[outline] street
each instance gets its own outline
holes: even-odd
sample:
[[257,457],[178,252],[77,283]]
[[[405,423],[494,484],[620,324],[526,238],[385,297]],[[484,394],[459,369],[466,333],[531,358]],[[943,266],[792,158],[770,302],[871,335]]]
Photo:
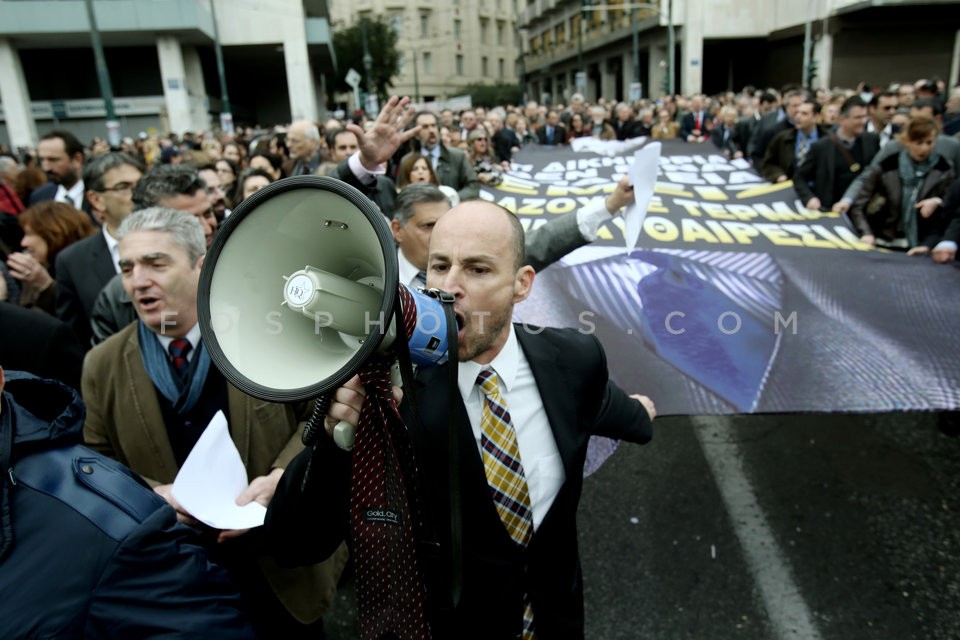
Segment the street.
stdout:
[[[657,419],[653,442],[644,447],[624,445],[585,483],[580,509],[580,539],[585,588],[586,638],[599,640],[766,639],[776,640],[937,639],[957,638],[960,621],[960,439],[945,437],[936,428],[936,414],[782,415]],[[329,638],[354,638],[352,588],[348,583],[327,623]]]

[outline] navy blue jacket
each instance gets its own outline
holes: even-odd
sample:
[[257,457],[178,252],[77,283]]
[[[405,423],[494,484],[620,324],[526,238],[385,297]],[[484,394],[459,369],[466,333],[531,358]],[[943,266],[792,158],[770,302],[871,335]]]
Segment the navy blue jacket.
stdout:
[[7,372],[7,385],[0,401],[0,602],[0,637],[5,639],[45,637],[97,639],[104,638],[254,638],[248,623],[239,609],[240,600],[224,569],[209,562],[190,529],[177,523],[174,510],[122,465],[77,444],[80,440],[85,411],[79,396],[65,385],[18,372]]

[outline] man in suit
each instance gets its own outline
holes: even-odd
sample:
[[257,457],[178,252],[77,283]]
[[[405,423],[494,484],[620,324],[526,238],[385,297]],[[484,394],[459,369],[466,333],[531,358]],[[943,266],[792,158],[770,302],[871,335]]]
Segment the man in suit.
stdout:
[[760,173],[766,180],[776,183],[785,181],[792,178],[795,167],[802,163],[809,151],[810,146],[818,140],[826,136],[826,130],[816,123],[820,106],[813,100],[806,100],[799,105],[793,116],[794,126],[775,135],[767,147],[760,165]]
[[58,254],[55,263],[57,286],[56,310],[58,317],[71,326],[85,348],[90,346],[92,335],[90,322],[93,306],[100,291],[119,272],[117,228],[133,209],[132,193],[145,170],[140,162],[125,153],[112,152],[93,157],[84,167],[84,183],[87,189],[86,197],[94,214],[102,223],[101,232],[73,244]]
[[516,132],[516,125],[519,118],[518,114],[514,113],[510,113],[506,115],[504,126],[497,131],[493,136],[493,141],[495,152],[499,161],[504,162],[511,162],[513,153],[519,150],[522,144]]
[[747,148],[747,156],[754,168],[759,170],[767,148],[774,136],[783,131],[788,131],[794,127],[794,116],[801,103],[806,100],[806,94],[801,90],[792,90],[785,93],[782,107],[768,112],[762,116],[759,121],[753,128]]
[[[427,527],[436,529],[440,549],[437,558],[426,552],[420,556],[428,601],[427,616],[434,638],[515,638],[535,635],[543,640],[583,637],[583,592],[577,544],[576,515],[588,439],[596,433],[643,444],[650,439],[654,406],[646,396],[628,396],[608,380],[603,349],[594,337],[574,330],[526,328],[510,323],[514,305],[530,295],[535,273],[523,257],[523,229],[516,217],[491,202],[463,202],[439,219],[431,236],[427,285],[452,293],[460,330],[457,355],[460,392],[452,407],[447,405],[448,364],[421,372],[406,393],[416,396],[419,422],[410,421],[410,403],[400,406],[410,429],[421,481]],[[267,526],[278,552],[293,560],[299,551],[290,547],[299,537],[317,544],[304,552],[321,553],[339,542],[319,523],[347,517],[342,506],[350,456],[323,437],[317,449],[297,457],[271,503]],[[443,563],[450,549],[445,430],[450,411],[459,418],[460,480],[462,506],[462,591],[458,606],[451,605],[449,566]],[[520,487],[512,492],[519,507],[513,512],[524,525],[521,539],[492,488],[496,456],[481,451],[505,450],[507,445],[490,431],[495,411],[512,447],[509,461]],[[338,419],[356,424],[366,391],[356,378],[336,392],[326,423],[328,431]],[[303,472],[313,453],[312,469],[305,486]]]
[[212,557],[232,572],[254,626],[262,637],[316,637],[322,630],[322,614],[330,605],[346,557],[338,551],[326,564],[291,571],[277,568],[262,547],[261,531],[220,531],[202,527],[172,498],[172,484],[179,469],[211,419],[219,411],[225,412],[232,436],[248,474],[249,484],[236,501],[268,503],[287,464],[301,449],[299,416],[293,407],[257,401],[230,385],[212,364],[201,340],[197,314],[197,287],[206,249],[202,226],[195,216],[173,209],[154,207],[131,214],[118,230],[122,282],[139,319],[89,352],[84,365],[82,388],[87,407],[84,436],[88,446],[123,463],[144,477],[159,495],[178,511],[180,521],[200,527]]
[[[580,209],[552,218],[546,223],[525,232],[525,263],[539,272],[569,253],[595,240],[600,227],[618,214],[621,208],[633,202],[634,193],[628,182],[625,176],[618,184],[616,190],[603,201],[590,203]],[[401,282],[413,286],[425,286],[428,250],[431,232],[438,219],[450,209],[449,201],[440,189],[431,184],[412,184],[404,188],[397,197],[397,208],[391,221],[391,228],[398,247],[398,260]]]
[[538,129],[536,133],[538,142],[543,145],[554,146],[559,145],[563,145],[567,143],[567,130],[565,126],[560,123],[560,114],[555,110],[551,109],[547,114],[546,123]]
[[616,135],[616,140],[627,140],[642,135],[639,131],[642,127],[635,121],[632,107],[625,103],[619,103],[615,108],[615,117],[610,123]]
[[319,129],[314,122],[307,120],[299,120],[293,122],[289,127],[286,138],[286,144],[289,149],[292,163],[287,172],[288,176],[313,175],[321,163],[321,141]]
[[26,371],[41,377],[55,379],[79,391],[84,351],[70,327],[50,315],[33,311],[5,301],[0,301],[0,350],[0,362],[12,370]]
[[680,137],[688,142],[701,143],[710,140],[710,130],[713,124],[712,119],[708,111],[704,108],[703,95],[695,95],[691,98],[690,105],[690,111],[684,115],[681,121]]
[[480,183],[469,160],[463,151],[443,145],[440,141],[436,115],[431,112],[422,111],[416,114],[414,122],[418,130],[420,148],[419,152],[430,160],[441,184],[456,189],[462,201],[479,198]]
[[361,189],[380,209],[385,216],[392,217],[396,205],[396,185],[388,176],[377,174],[369,185],[361,185],[349,179],[349,165],[346,161],[353,155],[359,151],[359,138],[355,132],[345,128],[339,128],[328,133],[329,146],[331,150],[331,162],[323,165],[330,165],[326,175],[350,182],[354,186]]
[[797,167],[794,179],[794,186],[802,202],[811,210],[830,210],[842,197],[844,192],[858,175],[867,167],[880,148],[880,142],[877,134],[864,131],[867,119],[867,108],[863,100],[856,95],[849,98],[842,104],[836,133],[828,132],[824,138],[812,144],[804,162]]
[[43,136],[38,144],[37,153],[41,168],[47,175],[49,182],[33,191],[29,198],[28,205],[50,200],[67,203],[87,213],[95,224],[100,224],[92,214],[88,202],[84,199],[85,187],[82,178],[85,158],[83,145],[71,132],[60,130],[55,130]]

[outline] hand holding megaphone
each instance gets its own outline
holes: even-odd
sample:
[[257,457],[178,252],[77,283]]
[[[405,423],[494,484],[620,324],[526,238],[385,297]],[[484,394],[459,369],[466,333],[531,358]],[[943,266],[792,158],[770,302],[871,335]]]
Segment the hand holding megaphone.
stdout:
[[[357,426],[359,422],[361,410],[367,394],[359,375],[355,375],[333,393],[326,415],[324,425],[327,433],[341,449],[349,451],[353,449]],[[398,364],[394,363],[391,373],[394,383],[392,388],[394,402],[399,405],[403,397],[403,392],[400,385]]]

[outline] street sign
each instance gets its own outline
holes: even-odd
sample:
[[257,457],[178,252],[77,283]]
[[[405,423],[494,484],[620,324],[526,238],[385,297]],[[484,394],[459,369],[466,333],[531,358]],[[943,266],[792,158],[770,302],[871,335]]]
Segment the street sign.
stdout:
[[587,84],[587,80],[586,73],[582,71],[578,71],[575,75],[575,85],[580,92],[585,91]]
[[358,87],[362,77],[357,71],[352,68],[350,68],[345,76],[345,80],[347,84],[355,89]]
[[636,82],[631,82],[629,92],[631,102],[632,101],[637,101],[641,99],[642,89],[642,83]]

